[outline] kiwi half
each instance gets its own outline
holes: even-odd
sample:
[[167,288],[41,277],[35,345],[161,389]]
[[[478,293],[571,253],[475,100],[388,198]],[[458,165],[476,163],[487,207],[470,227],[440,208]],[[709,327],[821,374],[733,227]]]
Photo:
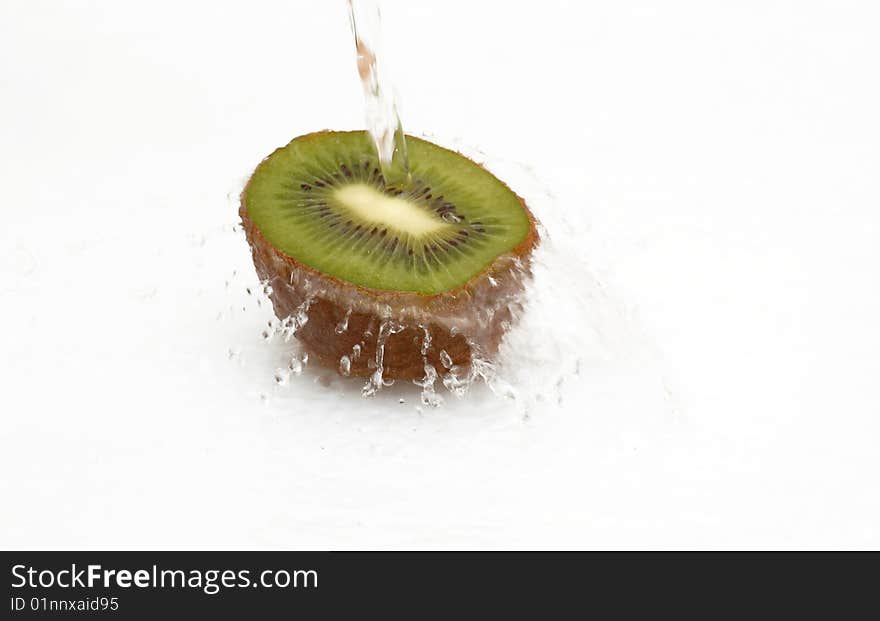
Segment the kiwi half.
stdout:
[[336,132],[326,131],[300,136],[267,157],[255,171],[242,194],[240,214],[259,277],[271,284],[271,298],[278,318],[292,323],[297,338],[312,357],[344,374],[412,379],[425,377],[427,365],[439,370],[469,366],[474,356],[492,356],[513,319],[530,265],[530,255],[538,240],[535,220],[523,201],[489,171],[458,153],[412,136],[406,136],[411,178],[401,185],[386,185],[370,136],[364,131]]

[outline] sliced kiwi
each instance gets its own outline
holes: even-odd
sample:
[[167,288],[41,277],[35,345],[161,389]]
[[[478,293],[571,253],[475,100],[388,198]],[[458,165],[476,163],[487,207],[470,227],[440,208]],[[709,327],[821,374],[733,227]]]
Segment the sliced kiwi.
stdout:
[[[411,178],[403,184],[387,185],[367,132],[323,132],[303,135],[273,153],[259,165],[243,193],[240,212],[260,277],[273,282],[273,301],[278,318],[305,312],[309,320],[298,328],[297,336],[320,361],[336,366],[345,357],[344,373],[370,375],[378,371],[388,377],[422,377],[426,365],[467,365],[478,347],[481,355],[492,354],[511,319],[511,305],[528,271],[528,257],[537,240],[534,219],[522,200],[486,169],[457,153],[418,138],[406,136]],[[382,332],[388,321],[399,327]]]

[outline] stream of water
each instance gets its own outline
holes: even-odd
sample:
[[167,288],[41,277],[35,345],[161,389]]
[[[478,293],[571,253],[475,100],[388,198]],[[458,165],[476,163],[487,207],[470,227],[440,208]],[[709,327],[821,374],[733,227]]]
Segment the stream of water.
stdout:
[[367,128],[374,141],[384,177],[388,184],[402,183],[409,179],[409,168],[404,131],[399,116],[394,97],[394,90],[386,68],[381,62],[382,55],[381,34],[381,15],[377,0],[347,0],[352,30],[356,47],[357,68],[364,92]]

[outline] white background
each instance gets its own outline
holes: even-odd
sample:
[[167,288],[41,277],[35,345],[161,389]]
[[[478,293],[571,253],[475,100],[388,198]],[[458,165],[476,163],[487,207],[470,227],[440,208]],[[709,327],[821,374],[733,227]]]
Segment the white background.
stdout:
[[[270,380],[283,348],[258,339],[267,314],[244,289],[255,282],[247,248],[236,224],[236,194],[258,160],[296,135],[320,128],[362,128],[363,109],[344,2],[148,2],[0,0],[0,352],[0,546],[16,548],[461,548],[877,547],[880,542],[880,354],[880,230],[880,101],[877,3],[831,1],[385,2],[384,35],[406,129],[447,144],[462,142],[533,169],[571,225],[550,235],[576,246],[594,277],[580,293],[607,291],[606,311],[633,333],[652,361],[639,380],[640,359],[624,347],[617,363],[589,365],[554,404],[524,412],[479,396],[422,413],[390,392],[370,401],[313,368],[282,389]],[[574,334],[589,329],[587,317],[564,326]]]

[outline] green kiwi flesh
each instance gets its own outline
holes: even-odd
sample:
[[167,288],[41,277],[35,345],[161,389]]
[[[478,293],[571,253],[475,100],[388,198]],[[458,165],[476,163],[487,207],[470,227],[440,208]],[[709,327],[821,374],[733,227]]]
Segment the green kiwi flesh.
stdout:
[[412,136],[405,137],[412,178],[401,185],[386,186],[371,139],[366,131],[328,132],[303,135],[273,153],[258,166],[243,195],[248,217],[266,241],[281,253],[325,275],[369,289],[432,295],[460,288],[485,271],[496,258],[517,248],[534,232],[534,222],[521,200],[503,183],[485,169],[460,154]]

